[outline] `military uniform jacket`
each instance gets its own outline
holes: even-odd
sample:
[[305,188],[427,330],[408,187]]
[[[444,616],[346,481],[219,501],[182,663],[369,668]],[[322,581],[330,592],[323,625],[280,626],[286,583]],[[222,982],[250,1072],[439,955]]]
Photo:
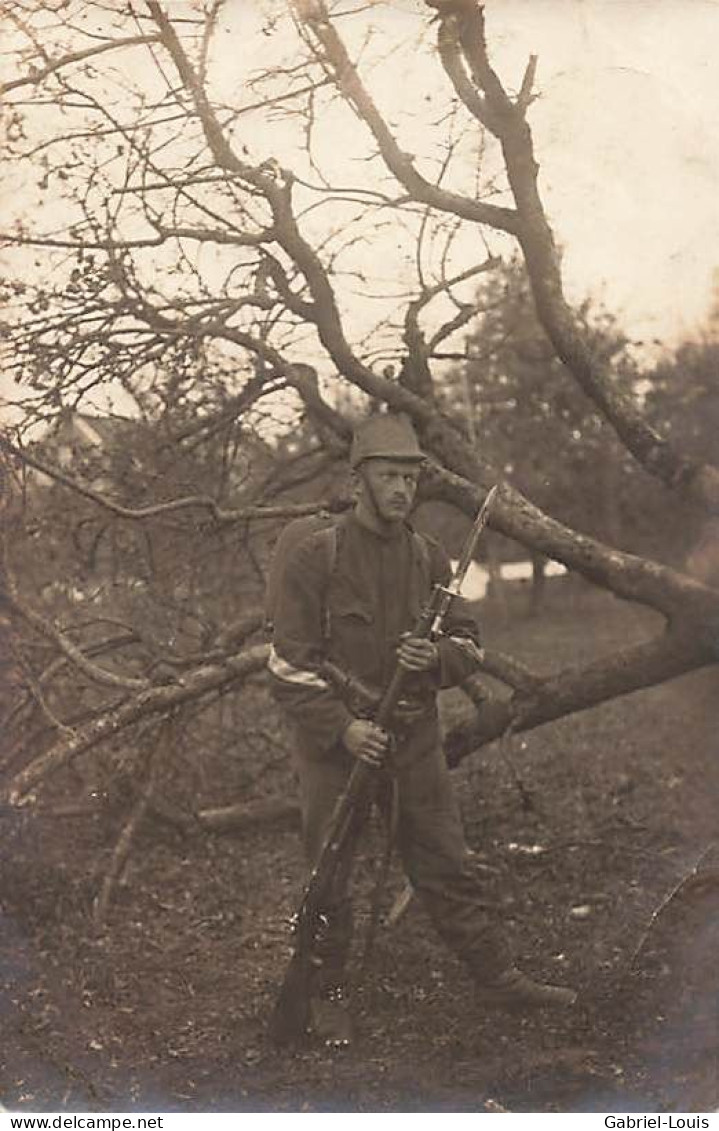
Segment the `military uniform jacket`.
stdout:
[[[378,690],[387,686],[396,665],[396,648],[402,633],[411,630],[435,583],[446,584],[452,575],[449,561],[439,545],[403,524],[387,536],[373,531],[351,513],[339,523],[336,555],[330,576],[326,538],[317,530],[301,540],[288,557],[277,596],[273,643],[269,663],[275,695],[295,726],[301,748],[309,757],[329,757],[355,716],[323,674],[320,667],[326,659]],[[436,690],[460,683],[477,670],[480,657],[477,625],[463,600],[456,599],[438,641],[439,662],[437,672],[408,676],[408,693],[426,699],[429,713],[423,727],[437,727]]]

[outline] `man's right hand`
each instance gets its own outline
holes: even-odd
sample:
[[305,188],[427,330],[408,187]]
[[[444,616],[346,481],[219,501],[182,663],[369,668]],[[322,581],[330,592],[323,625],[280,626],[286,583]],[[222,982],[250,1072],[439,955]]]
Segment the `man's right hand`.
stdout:
[[382,764],[389,745],[389,735],[374,723],[367,720],[358,719],[353,721],[346,729],[343,735],[343,741],[345,746],[350,753],[375,768],[379,768]]

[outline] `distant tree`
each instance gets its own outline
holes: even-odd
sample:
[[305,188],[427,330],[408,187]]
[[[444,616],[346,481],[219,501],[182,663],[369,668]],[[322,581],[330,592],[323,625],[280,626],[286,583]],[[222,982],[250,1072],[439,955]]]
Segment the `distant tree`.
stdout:
[[[661,360],[647,376],[646,411],[658,428],[673,443],[679,444],[697,460],[715,460],[719,451],[719,316],[716,307],[699,334],[683,342],[668,356]],[[653,483],[649,494],[661,508],[676,550],[675,560],[686,564],[694,575],[713,584],[719,584],[719,521],[702,508],[690,505],[676,512],[666,492],[659,492]]]
[[[622,544],[622,455],[616,436],[591,399],[568,378],[566,367],[558,358],[538,318],[525,265],[517,256],[507,262],[500,261],[479,285],[475,302],[477,314],[460,353],[446,355],[454,363],[441,384],[446,409],[473,437],[485,456],[521,491],[567,524],[612,542]],[[610,316],[585,303],[576,313],[598,365],[612,366],[616,388],[631,397],[638,374],[626,349],[627,339]]]
[[647,410],[666,434],[674,442],[681,443],[698,459],[713,459],[717,456],[719,429],[719,334],[706,332],[697,338],[681,343],[671,356],[662,359],[647,376],[649,386],[646,401]]

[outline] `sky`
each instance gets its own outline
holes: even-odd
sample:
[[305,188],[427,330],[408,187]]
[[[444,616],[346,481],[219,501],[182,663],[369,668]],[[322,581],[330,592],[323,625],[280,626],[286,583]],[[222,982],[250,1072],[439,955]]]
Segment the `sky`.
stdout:
[[[719,68],[715,62],[719,33],[719,0],[487,0],[485,5],[491,60],[508,88],[517,90],[529,55],[538,55],[537,99],[530,111],[544,202],[564,253],[564,271],[569,297],[579,302],[589,294],[616,314],[632,339],[671,345],[695,331],[708,314],[719,260],[719,128],[715,117],[719,101]],[[423,6],[410,0],[370,1],[357,29],[375,23],[379,41],[376,64],[369,48],[362,57],[361,72],[387,119],[397,122],[405,146],[420,157],[428,141],[422,112],[413,133],[411,105],[422,97],[431,106],[446,94],[447,82],[433,54],[433,30],[420,51],[414,39]],[[230,0],[229,40],[240,26],[252,34],[259,0]],[[348,154],[353,146],[345,118],[327,124],[328,145]],[[229,94],[239,74],[237,52],[216,60],[228,83],[223,92]],[[282,34],[282,24],[265,43],[270,51]],[[341,29],[352,47],[350,20]],[[375,271],[382,261],[372,249]],[[286,25],[288,45],[294,32]]]
[[[491,60],[508,88],[517,90],[529,55],[537,55],[537,99],[530,111],[544,203],[564,252],[564,271],[569,297],[579,302],[588,295],[603,303],[618,317],[632,339],[671,345],[697,329],[708,315],[719,262],[719,67],[715,61],[719,35],[719,0],[487,0],[485,7]],[[447,84],[439,66],[413,43],[421,4],[406,0],[374,1],[372,16],[382,42],[397,44],[389,63],[373,65],[368,51],[361,71],[386,117],[397,121],[410,150],[421,156],[426,131],[412,132],[409,105],[422,90],[427,100],[443,96]],[[234,0],[233,11],[250,28],[257,0]],[[330,145],[349,150],[345,120],[328,130]],[[237,56],[223,65],[236,77]],[[348,22],[342,30],[352,43]]]
[[[509,89],[517,89],[529,54],[538,55],[537,98],[530,111],[544,203],[564,252],[564,272],[569,299],[578,301],[590,295],[614,313],[631,339],[670,346],[698,329],[708,313],[719,260],[719,159],[719,69],[714,58],[719,37],[719,0],[486,0],[487,28],[492,61]],[[399,140],[423,162],[430,152],[425,113],[440,110],[448,88],[433,52],[422,5],[414,0],[360,0],[355,4],[367,12],[341,26],[354,53],[364,26],[373,25],[377,36],[362,55],[361,70],[385,116],[397,125]],[[211,72],[215,91],[228,101],[247,98],[247,80],[259,67],[296,52],[293,29],[279,0],[227,0],[217,37]],[[343,174],[360,167],[364,177],[371,166],[357,166],[367,132],[344,112],[324,118],[317,141],[320,157]],[[294,164],[287,122],[269,121],[241,127],[254,159],[280,152],[284,164]],[[353,250],[369,275],[389,285],[403,282],[406,260],[384,247],[380,235]],[[30,197],[19,193],[11,170],[4,173],[6,224],[16,205],[27,210]],[[358,298],[350,304],[354,318],[369,325],[376,314],[371,300]],[[133,50],[131,66],[142,70],[142,49]],[[184,8],[184,0],[165,3],[172,15]],[[266,12],[281,13],[268,34]],[[60,213],[50,208],[47,215],[56,223]],[[39,228],[45,221],[40,210],[34,216]]]
[[[528,55],[538,55],[536,87],[539,95],[530,112],[544,201],[558,237],[565,250],[564,269],[569,293],[578,300],[588,293],[607,304],[634,338],[671,343],[692,330],[706,317],[719,258],[719,67],[715,56],[719,42],[719,4],[713,0],[488,0],[486,11],[491,60],[507,85],[518,88]],[[384,5],[385,19],[397,18],[398,6]]]
[[503,33],[506,53],[532,45],[539,56],[538,85],[543,93],[533,110],[532,117],[547,207],[566,250],[565,271],[574,288],[599,294],[621,317],[631,334],[671,341],[691,330],[706,314],[719,257],[719,134],[715,113],[719,102],[719,72],[715,54],[719,36],[719,4],[702,0],[539,0],[531,5],[521,0],[497,0],[489,5],[489,14],[506,23],[514,10],[513,33]]

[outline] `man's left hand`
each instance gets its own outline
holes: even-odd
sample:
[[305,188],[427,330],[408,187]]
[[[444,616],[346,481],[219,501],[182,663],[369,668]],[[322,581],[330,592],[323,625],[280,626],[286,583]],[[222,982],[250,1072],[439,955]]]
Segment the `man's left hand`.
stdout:
[[426,672],[434,670],[437,666],[439,661],[439,652],[436,644],[431,640],[414,636],[410,633],[405,633],[401,638],[397,651],[397,658],[400,665],[407,670],[413,672]]

